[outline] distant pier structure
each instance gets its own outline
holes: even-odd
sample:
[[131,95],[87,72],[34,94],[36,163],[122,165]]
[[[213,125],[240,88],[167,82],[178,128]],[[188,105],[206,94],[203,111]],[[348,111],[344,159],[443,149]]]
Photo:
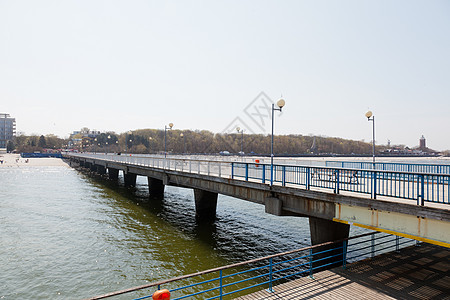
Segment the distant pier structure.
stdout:
[[419,141],[419,147],[421,150],[425,150],[426,148],[426,140],[424,136],[425,135],[422,135]]

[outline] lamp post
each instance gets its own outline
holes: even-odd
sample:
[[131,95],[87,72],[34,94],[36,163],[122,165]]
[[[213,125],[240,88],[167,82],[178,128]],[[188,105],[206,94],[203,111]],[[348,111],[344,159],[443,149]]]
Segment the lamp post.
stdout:
[[184,146],[184,150],[183,154],[186,154],[186,142],[185,135],[182,133],[180,133],[180,137],[184,138],[183,139]]
[[270,170],[271,174],[270,179],[270,186],[274,185],[273,184],[273,162],[274,154],[273,149],[274,141],[273,143],[274,135],[274,111],[276,111],[276,110],[281,112],[283,107],[285,106],[285,101],[282,99],[281,99],[277,101],[277,106],[280,108],[275,108],[275,106],[272,102],[272,122],[271,141],[271,166]]
[[365,115],[367,117],[368,121],[372,121],[373,123],[373,129],[372,136],[373,134],[372,141],[373,163],[373,169],[375,169],[375,122],[373,113],[369,110]]
[[164,140],[164,151],[165,159],[167,155],[167,150],[166,152],[167,146],[167,137],[166,139],[167,133],[167,129],[171,130],[173,126],[173,123],[169,123],[167,128],[167,125],[165,125]]
[[151,154],[151,145],[153,138],[151,137],[148,138],[149,142],[149,148],[148,146],[149,150],[149,154]]
[[242,134],[241,143],[241,150],[240,154],[242,155],[244,154],[243,149],[243,145],[244,133],[244,129],[241,130],[240,127],[238,127],[236,128],[237,132]]

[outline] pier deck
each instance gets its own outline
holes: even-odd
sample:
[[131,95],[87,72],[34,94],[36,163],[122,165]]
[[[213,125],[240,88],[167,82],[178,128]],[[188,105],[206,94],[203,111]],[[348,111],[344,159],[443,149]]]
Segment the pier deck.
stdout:
[[345,270],[341,267],[313,274],[315,279],[305,277],[275,286],[272,293],[265,290],[237,298],[241,300],[255,300],[264,299],[268,300],[283,299],[450,299],[450,249],[428,244],[422,244],[418,247],[411,247],[403,249],[399,253],[393,252],[377,256],[372,259],[368,259],[347,265]]

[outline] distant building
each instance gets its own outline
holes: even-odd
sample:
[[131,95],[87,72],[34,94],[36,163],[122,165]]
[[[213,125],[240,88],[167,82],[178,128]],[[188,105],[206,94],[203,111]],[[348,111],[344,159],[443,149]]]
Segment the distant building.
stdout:
[[422,136],[419,141],[419,149],[423,150],[426,149],[426,140],[423,135]]
[[0,148],[7,148],[7,143],[14,138],[16,131],[16,129],[15,118],[11,118],[9,114],[1,113],[0,114]]

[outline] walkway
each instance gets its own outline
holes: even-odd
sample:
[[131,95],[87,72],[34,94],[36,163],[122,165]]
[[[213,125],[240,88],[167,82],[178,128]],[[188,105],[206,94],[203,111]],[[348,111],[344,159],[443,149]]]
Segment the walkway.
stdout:
[[338,268],[314,274],[315,280],[305,277],[282,284],[274,287],[274,294],[264,290],[237,298],[241,300],[310,299],[416,299],[450,299],[450,249],[428,244],[422,244],[418,247],[414,246],[404,249],[399,253],[393,252],[377,256],[373,258],[347,265],[347,269]]

